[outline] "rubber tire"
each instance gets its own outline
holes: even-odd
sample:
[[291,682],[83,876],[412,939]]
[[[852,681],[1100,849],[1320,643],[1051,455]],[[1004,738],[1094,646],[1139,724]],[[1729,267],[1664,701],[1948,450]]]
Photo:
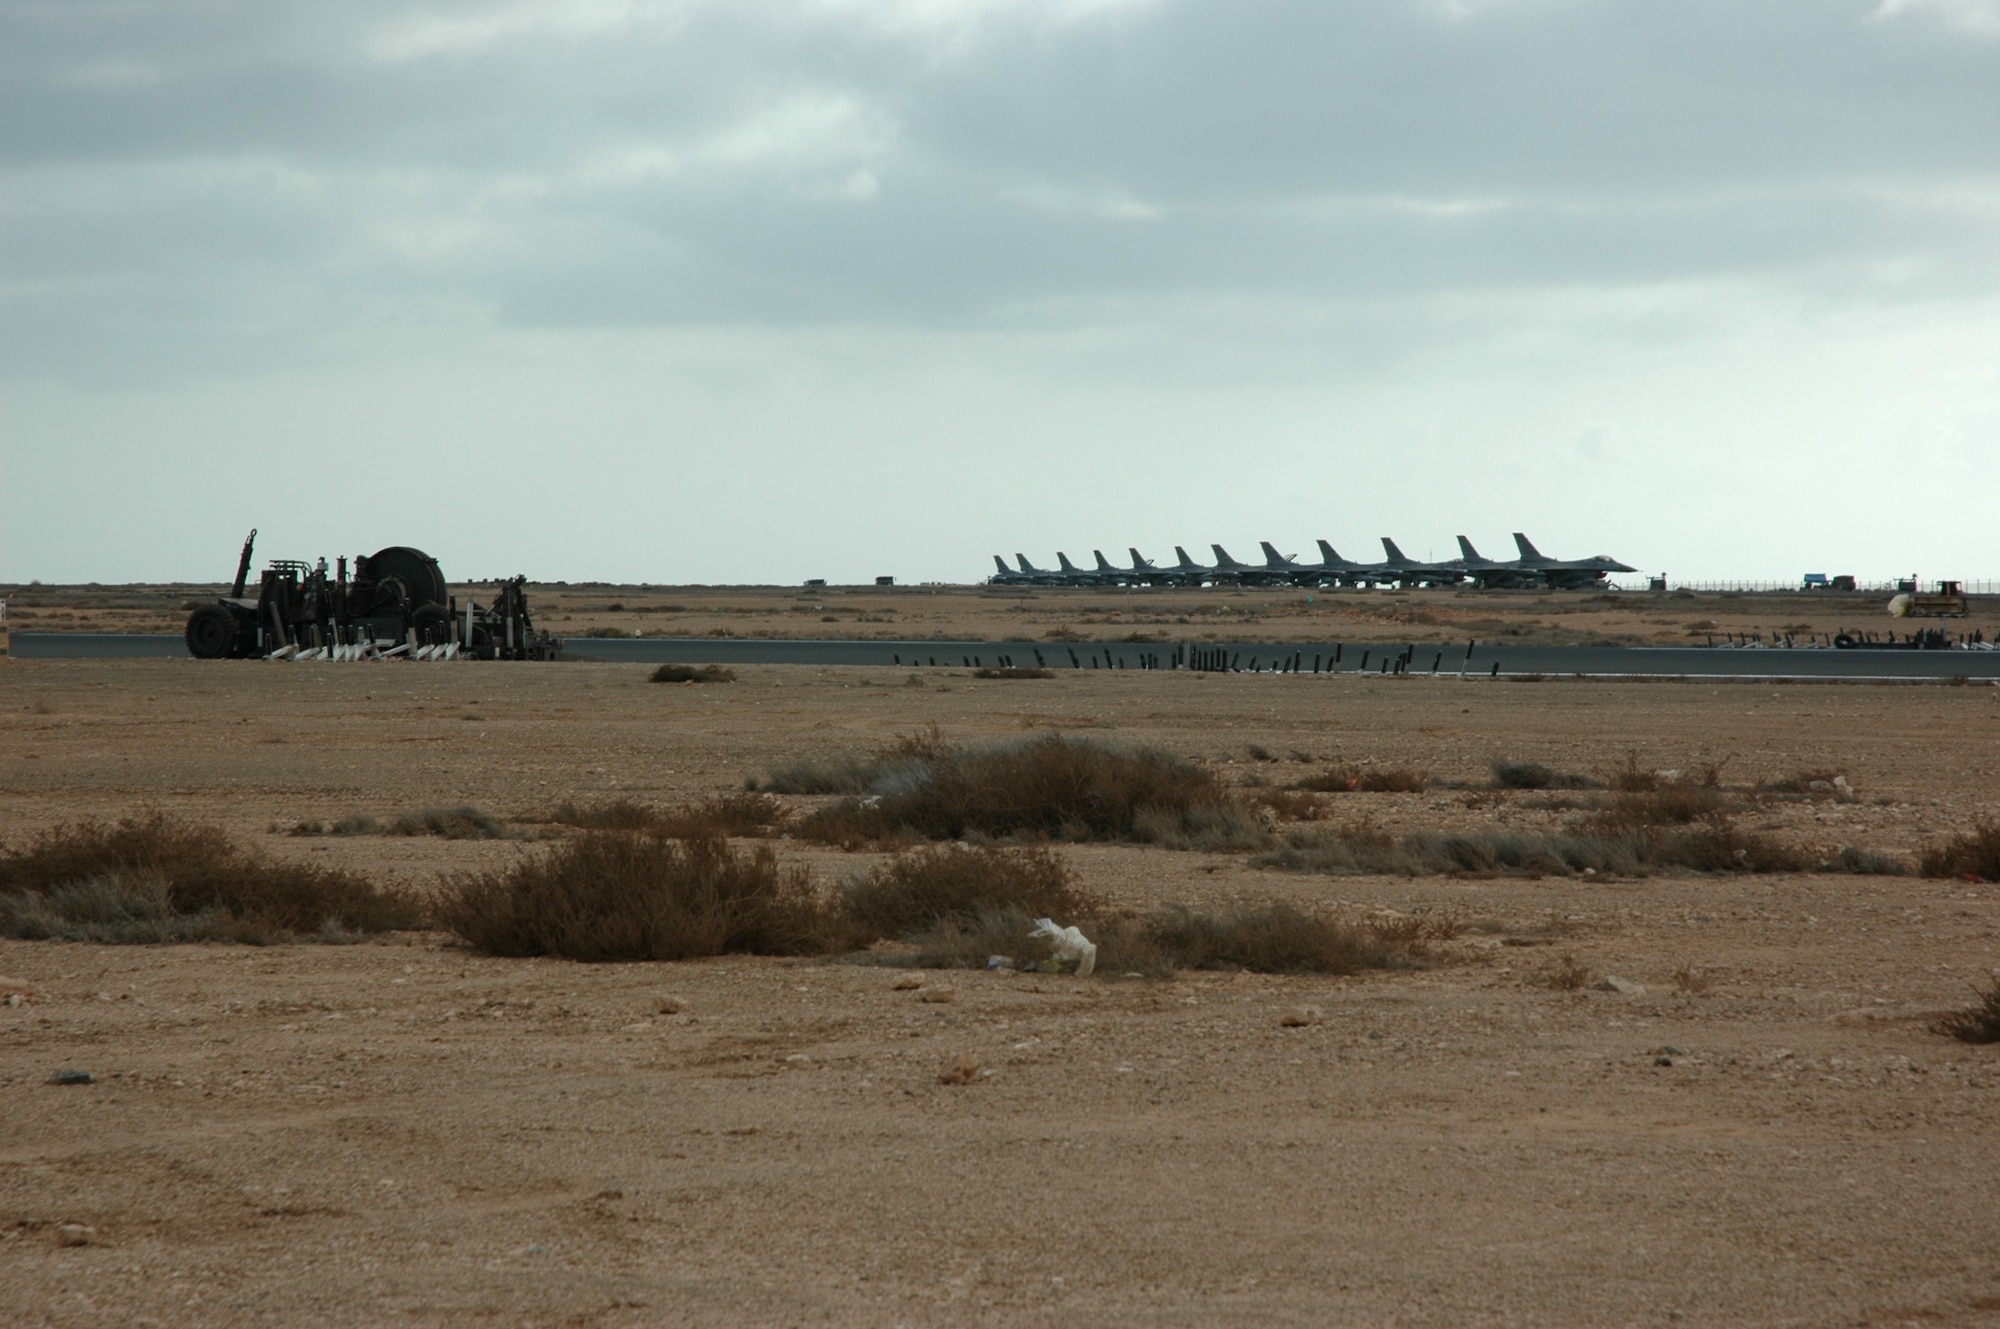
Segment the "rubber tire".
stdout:
[[191,614],[184,632],[184,639],[191,655],[198,659],[215,659],[230,658],[236,654],[241,628],[234,612],[226,605],[209,603],[198,608]]
[[410,615],[410,626],[416,630],[420,644],[439,644],[452,639],[450,616],[445,606],[432,602],[418,606]]

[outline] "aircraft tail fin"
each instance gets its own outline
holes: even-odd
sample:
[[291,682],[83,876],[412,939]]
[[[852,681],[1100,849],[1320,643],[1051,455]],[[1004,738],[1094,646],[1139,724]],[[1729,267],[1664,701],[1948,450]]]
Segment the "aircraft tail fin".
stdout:
[[1390,537],[1381,537],[1381,542],[1387,556],[1392,562],[1410,562]]
[[1212,543],[1211,548],[1218,561],[1218,567],[1227,568],[1234,568],[1240,566],[1227,552],[1221,545]]
[[1524,533],[1514,532],[1513,536],[1520,554],[1524,559],[1539,559],[1543,557]]
[[1030,574],[1039,571],[1021,553],[1017,552],[1015,558],[1021,573]]
[[1181,546],[1175,546],[1175,552],[1179,560],[1179,566],[1184,569],[1193,569],[1198,567]]
[[1260,546],[1266,558],[1267,565],[1274,568],[1281,568],[1286,566],[1292,561],[1280,554],[1269,541],[1260,541]]
[[1064,572],[1071,573],[1080,571],[1067,557],[1066,553],[1059,551],[1058,556],[1059,569]]
[[1008,568],[1001,556],[996,554],[993,557],[1000,575],[1005,576],[1009,576],[1014,575],[1013,570]]
[[1324,539],[1318,539],[1316,543],[1320,551],[1323,563],[1332,564],[1342,562],[1330,543]]
[[1107,560],[1101,550],[1093,550],[1097,570],[1106,573],[1114,573],[1120,570]]
[[1136,547],[1127,547],[1132,558],[1134,571],[1152,568],[1153,565],[1140,554]]
[[1456,537],[1462,556],[1466,559],[1472,561],[1484,561],[1469,540],[1463,534]]

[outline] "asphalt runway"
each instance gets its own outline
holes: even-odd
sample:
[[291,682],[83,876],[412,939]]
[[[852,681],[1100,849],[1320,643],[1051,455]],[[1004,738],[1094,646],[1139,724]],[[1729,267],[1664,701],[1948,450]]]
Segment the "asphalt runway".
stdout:
[[[1300,643],[1186,643],[1232,669],[1384,674],[1401,658],[1412,675],[1544,676],[1892,681],[2000,680],[2000,651],[1720,647],[1600,647],[1485,644],[1415,645],[1376,642]],[[1038,664],[1053,668],[1142,668],[1170,661],[1178,643],[1133,644],[662,638],[576,638],[567,643],[566,658],[635,664],[802,664],[933,668]],[[19,659],[136,658],[189,658],[181,636],[166,634],[64,634],[15,632],[11,651]]]

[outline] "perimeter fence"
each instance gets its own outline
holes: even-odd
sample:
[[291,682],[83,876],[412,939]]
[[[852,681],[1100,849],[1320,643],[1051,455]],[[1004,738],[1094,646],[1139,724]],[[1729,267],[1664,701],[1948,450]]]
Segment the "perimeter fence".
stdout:
[[[1626,580],[1613,582],[1614,589],[1643,593],[1650,591],[1738,594],[1806,594],[1829,597],[1894,595],[1904,588],[1901,583],[1910,579],[1858,583],[1853,590],[1804,585],[1798,580],[1770,581],[1744,580],[1707,581],[1677,581],[1669,579],[1664,588],[1652,587],[1645,583]],[[2000,595],[2000,580],[1959,580],[1960,592],[1969,595]],[[1918,579],[1918,589],[1929,591],[1936,588],[1936,579]]]

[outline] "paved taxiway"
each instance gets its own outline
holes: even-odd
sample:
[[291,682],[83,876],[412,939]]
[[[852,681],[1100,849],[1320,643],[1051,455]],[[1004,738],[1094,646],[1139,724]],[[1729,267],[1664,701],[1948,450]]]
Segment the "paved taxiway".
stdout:
[[[1266,670],[1296,660],[1304,674],[1315,668],[1380,674],[1384,662],[1409,653],[1409,674],[1499,674],[1622,677],[1787,678],[1809,680],[1947,680],[1955,677],[2000,681],[2000,651],[1606,647],[1481,644],[1416,645],[1388,642],[1297,643],[1203,642],[1196,649],[1226,655],[1237,668]],[[637,664],[788,664],[964,667],[967,663],[1034,665],[1038,649],[1048,668],[1095,667],[1142,668],[1147,657],[1169,660],[1176,644],[967,641],[908,641],[686,638],[580,638],[569,640],[566,653],[573,658]],[[187,657],[181,637],[164,634],[64,634],[15,632],[12,653],[19,659]]]

